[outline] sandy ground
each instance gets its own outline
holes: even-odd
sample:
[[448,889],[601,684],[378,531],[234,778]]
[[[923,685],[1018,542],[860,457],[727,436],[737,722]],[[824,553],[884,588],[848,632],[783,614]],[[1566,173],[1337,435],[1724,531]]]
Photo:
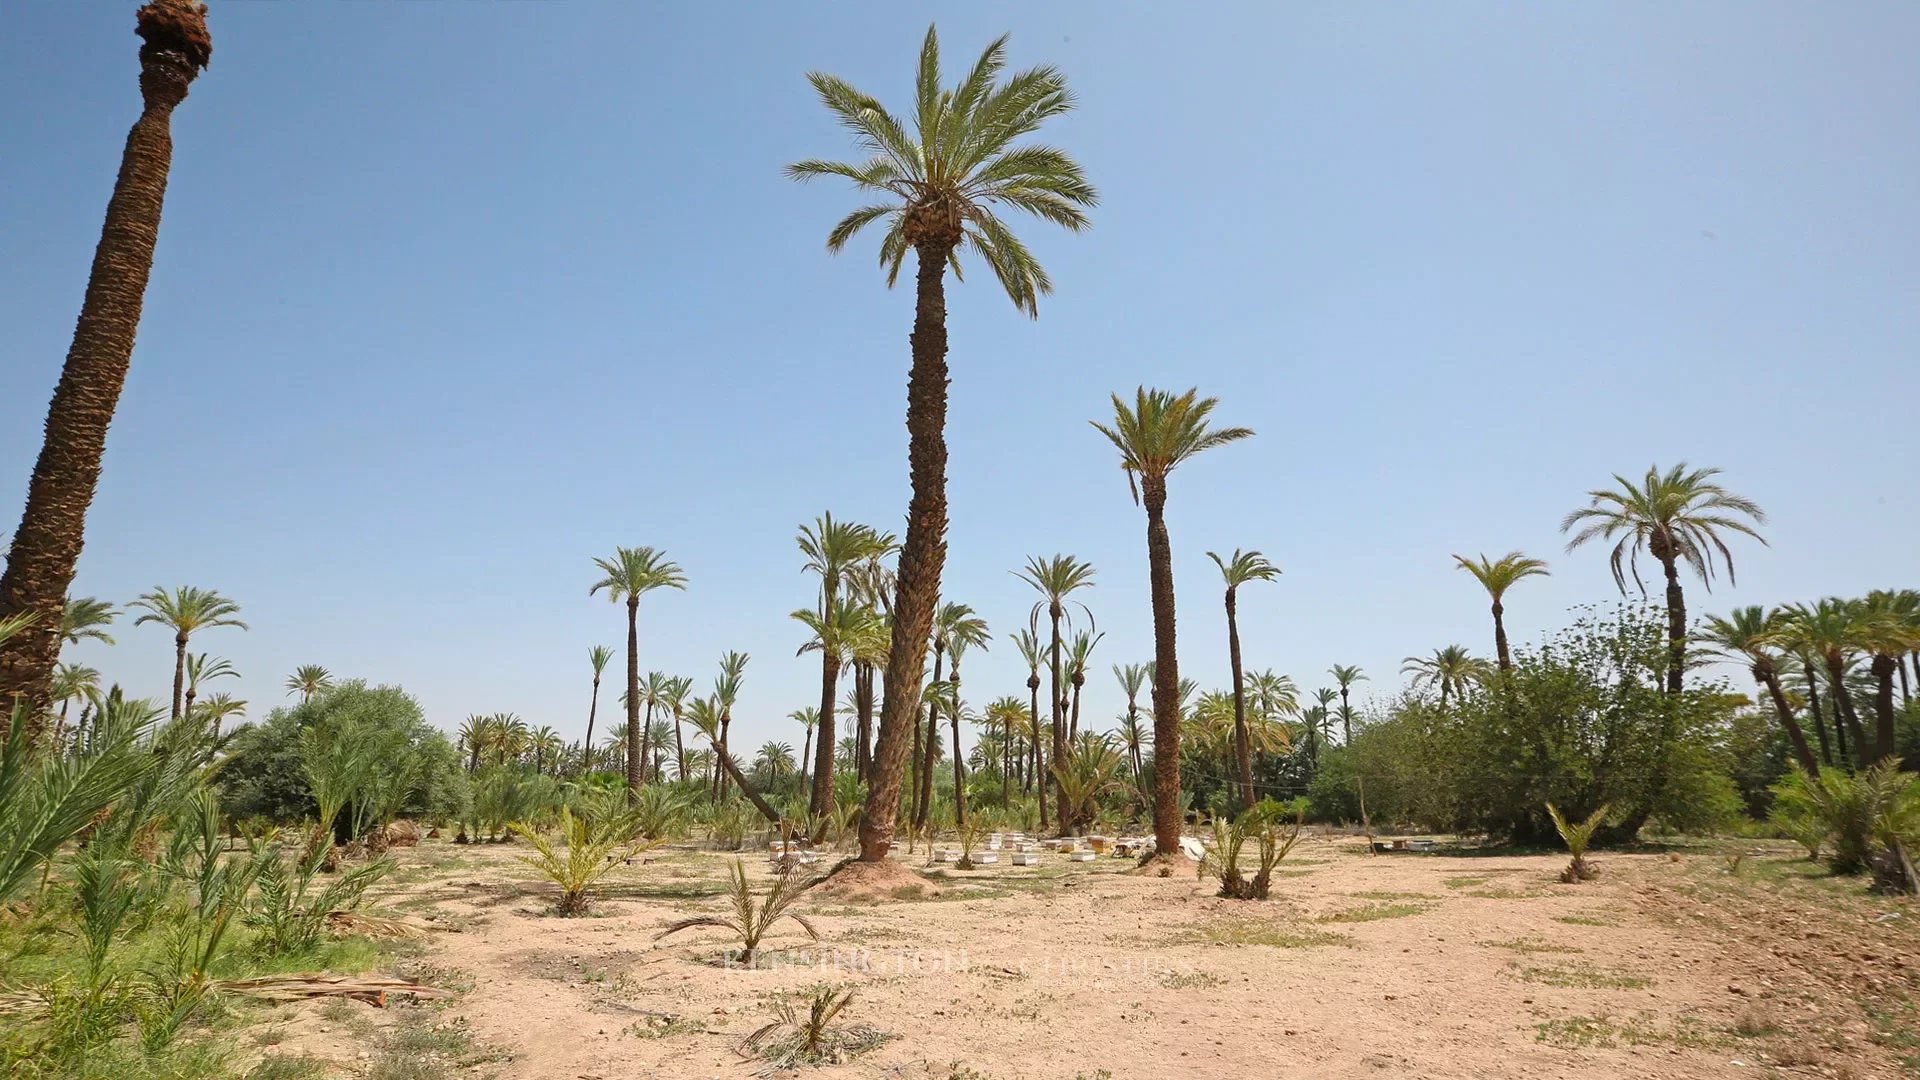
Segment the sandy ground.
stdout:
[[[1358,839],[1303,840],[1266,903],[1218,900],[1199,880],[1137,877],[1119,860],[945,873],[938,898],[855,906],[812,896],[801,906],[821,932],[818,943],[787,922],[770,939],[764,969],[728,966],[722,933],[696,929],[657,943],[656,930],[679,917],[721,909],[729,855],[686,848],[661,850],[614,878],[588,918],[553,918],[551,892],[503,846],[457,847],[436,841],[398,853],[404,868],[378,906],[433,928],[415,969],[465,990],[442,1014],[499,1052],[471,1075],[579,1080],[786,1075],[740,1047],[783,999],[800,1002],[823,985],[856,989],[840,1023],[871,1026],[890,1037],[855,1058],[798,1071],[798,1075],[956,1080],[1207,1075],[1230,1077],[1896,1077],[1920,1075],[1920,1025],[1920,905],[1864,895],[1858,882],[1824,880],[1790,850],[1765,846],[1735,863],[1714,852],[1600,856],[1601,879],[1573,887],[1554,881],[1564,856],[1368,854]],[[285,1045],[354,1063],[354,1050],[312,1009],[281,1020]],[[748,861],[757,882],[770,876],[763,859]]]

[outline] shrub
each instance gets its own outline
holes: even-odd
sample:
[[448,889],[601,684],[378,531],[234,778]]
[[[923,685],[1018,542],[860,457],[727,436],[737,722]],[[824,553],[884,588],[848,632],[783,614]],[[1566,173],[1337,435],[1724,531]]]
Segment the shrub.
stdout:
[[1546,808],[1556,830],[1572,857],[1570,864],[1560,875],[1560,881],[1571,884],[1590,880],[1596,876],[1596,872],[1586,861],[1584,856],[1596,831],[1607,816],[1610,807],[1602,805],[1583,820],[1576,822],[1569,821],[1555,805],[1548,803]]
[[562,889],[557,908],[560,915],[569,917],[584,913],[591,901],[587,890],[601,878],[623,865],[629,856],[658,842],[633,839],[639,831],[634,815],[624,815],[592,822],[563,807],[560,813],[560,833],[565,845],[564,853],[557,851],[552,841],[526,823],[515,823],[509,827],[531,845],[536,854],[519,858]]
[[750,966],[761,942],[775,924],[784,918],[794,920],[811,938],[818,939],[818,934],[811,922],[801,915],[789,910],[813,883],[789,871],[778,874],[763,897],[755,897],[749,882],[744,862],[736,858],[732,865],[729,898],[733,910],[728,916],[697,916],[672,923],[657,934],[655,940],[660,940],[684,930],[699,927],[709,927],[729,930],[739,938],[742,946],[734,957],[741,965]]

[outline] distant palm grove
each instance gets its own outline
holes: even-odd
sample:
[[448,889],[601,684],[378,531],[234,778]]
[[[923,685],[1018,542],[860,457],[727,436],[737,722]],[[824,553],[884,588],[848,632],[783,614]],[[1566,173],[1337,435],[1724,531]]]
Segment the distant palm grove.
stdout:
[[[1897,586],[1854,597],[1783,597],[1777,605],[1715,608],[1706,591],[1764,552],[1767,518],[1719,469],[1678,464],[1611,476],[1583,497],[1569,492],[1565,558],[1604,559],[1618,595],[1574,611],[1565,623],[1528,603],[1528,582],[1554,569],[1536,553],[1432,552],[1434,588],[1457,588],[1471,642],[1413,642],[1394,686],[1392,673],[1336,664],[1302,683],[1283,672],[1295,659],[1242,648],[1241,615],[1284,603],[1284,536],[1174,535],[1166,511],[1189,471],[1236,469],[1236,445],[1259,436],[1231,423],[1233,405],[1192,388],[1122,388],[1079,405],[1087,440],[1112,453],[1125,475],[1086,496],[1137,504],[1149,587],[1144,597],[1099,588],[1100,570],[1071,552],[1038,551],[1007,569],[1032,589],[1030,608],[985,611],[945,581],[949,274],[975,262],[1023,314],[1035,317],[1054,285],[1013,224],[1088,228],[1098,198],[1079,163],[1028,135],[1075,107],[1064,76],[1052,67],[1004,71],[1005,39],[994,40],[953,82],[928,31],[919,55],[914,98],[899,115],[836,76],[809,76],[819,100],[866,155],[856,161],[800,160],[786,172],[798,179],[848,182],[865,202],[827,230],[837,253],[870,225],[878,234],[878,268],[889,287],[912,256],[914,291],[904,389],[910,495],[902,520],[853,523],[828,511],[795,526],[794,562],[810,584],[788,616],[795,653],[818,663],[819,682],[805,697],[781,704],[774,738],[743,745],[738,713],[756,658],[728,651],[702,671],[664,672],[651,659],[651,604],[664,589],[697,595],[702,581],[673,552],[610,536],[600,555],[581,554],[580,593],[610,602],[600,622],[582,627],[576,680],[546,691],[579,707],[562,725],[533,724],[508,711],[429,720],[405,691],[328,669],[324,654],[281,676],[273,704],[234,699],[236,672],[219,649],[248,632],[242,603],[217,584],[160,585],[128,598],[69,595],[158,229],[171,143],[167,123],[212,50],[198,5],[156,0],[140,9],[142,109],[108,211],[72,348],[49,409],[45,442],[0,584],[0,689],[10,720],[0,762],[0,907],[32,905],[52,888],[100,893],[133,881],[144,863],[169,859],[183,875],[243,865],[214,849],[229,833],[250,837],[244,881],[221,879],[229,903],[267,953],[315,946],[313,927],[300,921],[299,895],[317,873],[364,890],[399,818],[475,843],[506,840],[622,805],[645,836],[692,835],[732,849],[773,834],[846,850],[850,864],[879,864],[919,836],[1017,828],[1060,836],[1142,834],[1147,870],[1183,862],[1181,836],[1255,810],[1367,829],[1426,829],[1532,844],[1553,841],[1552,805],[1575,820],[1595,813],[1603,844],[1631,841],[1646,831],[1771,830],[1825,851],[1836,869],[1911,892],[1920,792],[1920,591]],[[196,939],[205,962],[155,977],[178,1025],[193,1011],[220,938]],[[1150,655],[1110,655],[1100,626],[1150,624]],[[1220,576],[1175,588],[1175,546],[1206,553]],[[976,674],[987,651],[1019,656],[1025,678],[997,684]],[[1089,681],[1118,687],[1125,707],[1106,717],[1082,709]],[[171,683],[166,701],[127,698],[115,682],[138,671],[143,681]],[[73,645],[114,646],[112,672],[69,659]],[[1224,658],[1199,668],[1180,665],[1180,633]],[[786,603],[770,601],[758,617],[778,620]]]

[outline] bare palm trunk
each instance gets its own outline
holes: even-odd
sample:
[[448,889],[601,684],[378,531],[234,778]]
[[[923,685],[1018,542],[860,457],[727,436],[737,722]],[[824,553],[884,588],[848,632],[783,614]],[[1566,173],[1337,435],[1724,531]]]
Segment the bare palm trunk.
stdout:
[[1236,761],[1242,810],[1251,809],[1255,803],[1251,761],[1250,731],[1246,720],[1241,649],[1237,631],[1237,602],[1236,589],[1230,585],[1225,591],[1225,605],[1229,635],[1229,647],[1234,707],[1234,732]]
[[[1058,769],[1065,756],[1065,733],[1064,700],[1061,691],[1060,652],[1061,645],[1060,622],[1063,611],[1058,601],[1050,602],[1051,637],[1049,666],[1050,671],[1051,755],[1054,769]],[[1063,787],[1058,776],[1052,776],[1061,835],[1066,835],[1071,823],[1069,819],[1068,804]],[[1043,784],[1048,779],[1049,772],[1043,769],[1041,775]]]
[[1340,689],[1342,706],[1341,711],[1341,717],[1343,728],[1343,746],[1352,746],[1351,712],[1348,686],[1342,685]]
[[1170,540],[1164,520],[1166,493],[1164,477],[1141,477],[1146,514],[1152,615],[1155,641],[1153,705],[1155,738],[1155,786],[1153,812],[1157,854],[1164,856],[1178,856],[1184,809],[1180,804],[1179,719],[1180,708],[1174,588]]
[[183,701],[185,700],[185,670],[187,651],[189,642],[188,635],[184,632],[177,632],[175,641],[176,647],[176,664],[173,682],[170,719],[178,719],[182,714]]
[[171,163],[170,117],[211,51],[201,9],[181,3],[144,6],[139,13],[142,113],[131,128],[105,216],[75,332],[48,410],[43,443],[31,476],[26,504],[0,583],[0,618],[32,613],[33,624],[0,645],[0,703],[25,702],[33,718],[29,739],[38,737],[50,699],[52,674],[59,654],[59,621],[83,544],[86,516],[97,486],[107,433],[127,374],[153,259]]
[[644,783],[648,780],[653,748],[651,738],[653,731],[652,719],[656,703],[650,699],[646,704],[641,737],[639,759],[641,763],[641,778]]
[[833,649],[826,649],[823,658],[818,725],[818,741],[813,751],[810,813],[819,816],[830,816],[834,811],[835,799],[833,785],[836,695],[842,659]]
[[917,243],[917,290],[915,323],[910,337],[913,359],[909,381],[907,417],[911,494],[904,540],[899,556],[893,624],[871,788],[860,824],[861,861],[874,862],[883,859],[892,839],[899,804],[910,728],[917,725],[920,687],[944,562],[947,521],[945,425],[948,375],[943,274],[957,236],[944,233]]
[[1801,766],[1810,774],[1818,774],[1819,764],[1808,743],[1805,734],[1797,720],[1780,684],[1776,671],[1770,663],[1755,665],[1755,675],[1767,689]]
[[627,602],[628,626],[627,638],[626,743],[626,757],[625,764],[629,806],[637,802],[637,793],[641,783],[641,764],[640,749],[642,736],[639,730],[639,707],[640,699],[638,663],[637,628],[638,595],[630,595]]
[[855,670],[857,723],[857,738],[855,752],[855,766],[857,779],[865,783],[870,777],[872,757],[873,683],[873,667],[865,662],[857,662]]
[[597,697],[601,679],[597,672],[592,681],[589,718],[583,750],[582,768],[583,774],[592,772],[593,750],[593,733],[597,712]]
[[1037,788],[1040,827],[1043,832],[1048,825],[1048,811],[1042,741],[1042,728],[1039,722],[1037,707],[1040,682],[1037,674],[1031,674],[1027,685],[1030,690],[1031,770],[1024,779],[1028,790]]
[[723,775],[731,778],[751,804],[772,824],[779,825],[783,818],[749,784],[731,755],[723,748],[715,744],[715,757],[719,764]]
[[1494,624],[1498,667],[1501,672],[1510,672],[1512,667],[1509,644],[1503,621],[1504,608],[1500,599],[1496,598],[1492,603],[1491,608]]
[[1876,726],[1873,759],[1876,763],[1894,757],[1896,738],[1893,693],[1893,674],[1899,663],[1894,656],[1877,654],[1871,660],[1870,671],[1877,680],[1875,699]]
[[958,708],[960,684],[959,655],[956,651],[956,657],[952,672],[954,687],[953,696],[957,707],[951,711],[952,751],[955,788],[955,817],[956,827],[964,827],[966,823],[966,811],[965,766],[960,747],[960,717]]
[[1831,695],[1833,699],[1833,722],[1836,744],[1836,750],[1840,765],[1850,773],[1853,769],[1855,762],[1848,749],[1849,744],[1845,713],[1847,696],[1843,683],[1843,671],[1840,659],[1830,658],[1827,662]]
[[1683,592],[1680,582],[1676,561],[1670,554],[1663,562],[1666,579],[1666,593],[1669,651],[1666,685],[1667,692],[1677,694],[1683,689],[1683,678],[1685,662],[1686,612]]
[[1822,762],[1829,768],[1836,763],[1830,744],[1822,712],[1818,688],[1818,682],[1811,657],[1801,653],[1799,658],[1801,662],[1802,672],[1806,679],[1810,717],[1819,742]]
[[[926,738],[917,742],[922,756],[915,772],[916,792],[913,808],[912,821],[916,828],[925,828],[929,823],[939,727],[938,693],[927,707]],[[944,654],[942,642],[935,640],[935,660],[931,681],[937,684],[942,680]]]
[[1076,671],[1071,680],[1072,687],[1071,710],[1071,717],[1069,725],[1069,736],[1071,741],[1078,741],[1081,694],[1084,683],[1084,675]]

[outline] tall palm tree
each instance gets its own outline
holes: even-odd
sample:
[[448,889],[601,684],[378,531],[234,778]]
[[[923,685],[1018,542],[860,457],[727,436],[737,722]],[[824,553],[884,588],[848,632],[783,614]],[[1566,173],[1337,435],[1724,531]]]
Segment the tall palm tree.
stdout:
[[726,749],[722,735],[723,709],[716,698],[711,696],[691,701],[686,708],[686,719],[708,741],[710,755],[719,768],[768,821],[777,825],[782,821],[781,816],[751,785],[733,757]]
[[1367,677],[1358,666],[1333,665],[1329,670],[1329,674],[1334,678],[1337,684],[1341,703],[1340,712],[1343,728],[1343,745],[1351,745],[1353,736],[1351,726],[1352,712],[1350,704],[1350,689],[1355,682],[1367,681]]
[[1314,693],[1315,705],[1307,711],[1305,718],[1308,737],[1310,759],[1317,767],[1319,747],[1329,739],[1332,716],[1331,705],[1339,697],[1338,692],[1329,688],[1318,688]]
[[641,730],[640,760],[642,767],[642,780],[646,778],[655,747],[651,740],[655,730],[654,719],[656,710],[664,707],[673,679],[660,671],[653,671],[648,673],[641,686],[641,701],[644,712]]
[[545,774],[546,763],[550,760],[554,761],[557,768],[559,755],[564,742],[552,726],[544,725],[530,733],[528,748],[534,756],[534,766],[536,774]]
[[308,664],[297,667],[284,683],[289,695],[299,692],[303,705],[316,693],[333,686],[333,677],[326,667],[315,664]]
[[1775,645],[1786,636],[1781,613],[1753,605],[1734,609],[1727,617],[1707,616],[1701,637],[1704,644],[1725,656],[1746,661],[1757,684],[1766,688],[1801,765],[1810,775],[1819,773],[1819,765],[1780,683]]
[[1131,408],[1116,394],[1111,397],[1114,413],[1111,425],[1092,423],[1118,450],[1137,503],[1144,498],[1155,644],[1154,694],[1155,732],[1155,818],[1156,850],[1162,858],[1176,857],[1182,821],[1179,773],[1178,669],[1171,547],[1164,516],[1169,473],[1197,453],[1251,436],[1246,428],[1213,428],[1207,423],[1218,399],[1201,399],[1193,388],[1182,394],[1140,387]]
[[1666,689],[1673,694],[1681,691],[1685,666],[1685,602],[1678,571],[1680,563],[1690,566],[1710,591],[1719,560],[1725,562],[1729,583],[1735,582],[1734,562],[1722,534],[1737,533],[1767,543],[1753,526],[1766,523],[1766,515],[1756,502],[1728,491],[1713,479],[1721,470],[1710,468],[1690,470],[1683,461],[1664,473],[1651,466],[1639,484],[1615,474],[1616,488],[1589,491],[1590,505],[1570,512],[1561,523],[1562,532],[1576,531],[1566,546],[1570,552],[1592,539],[1617,540],[1610,556],[1610,568],[1623,596],[1629,574],[1644,596],[1645,586],[1637,571],[1637,556],[1643,548],[1660,563],[1665,574],[1669,648]]
[[675,743],[676,769],[676,779],[686,779],[688,775],[687,752],[685,748],[682,728],[685,712],[687,695],[691,693],[693,684],[691,677],[677,676],[670,682],[665,699],[665,705],[672,719],[673,735]]
[[73,699],[82,699],[90,703],[100,696],[101,672],[91,667],[63,662],[55,669],[50,698],[59,708],[54,737],[56,753],[63,747],[69,707]]
[[[750,658],[747,653],[729,650],[720,660],[720,672],[714,681],[712,696],[718,713],[719,755],[724,765],[730,746],[730,727],[733,709],[743,684],[744,670]],[[725,793],[726,781],[724,776],[718,786],[717,795]],[[733,771],[726,771],[726,777],[736,778]]]
[[[936,623],[938,635],[944,638],[946,651],[951,660],[951,682],[954,707],[948,712],[952,734],[955,793],[955,820],[958,827],[965,827],[967,812],[964,757],[959,750],[961,744],[960,725],[962,717],[961,678],[961,663],[965,653],[974,647],[986,651],[990,637],[986,621],[972,614],[972,609],[966,605],[945,605]],[[948,608],[960,609],[950,614]]]
[[780,778],[793,772],[795,767],[795,760],[793,750],[789,744],[778,742],[767,742],[761,747],[755,760],[754,771],[767,775],[770,783],[777,782]]
[[611,602],[625,601],[627,613],[626,748],[626,776],[630,803],[636,799],[641,780],[640,681],[638,651],[637,620],[640,598],[647,593],[663,588],[685,589],[686,578],[681,568],[653,547],[643,546],[634,548],[618,547],[611,558],[595,558],[594,563],[604,576],[590,588],[590,596],[605,590]]
[[1431,657],[1408,656],[1403,659],[1402,673],[1410,676],[1415,689],[1425,686],[1437,689],[1439,696],[1439,709],[1445,710],[1449,696],[1461,696],[1469,684],[1482,680],[1487,674],[1486,661],[1472,656],[1465,646],[1454,644],[1435,649]]
[[200,684],[221,677],[238,677],[238,671],[226,660],[201,653],[188,656],[186,668],[186,685],[182,702],[182,714],[192,716]]
[[135,621],[135,626],[152,622],[166,626],[174,630],[176,655],[171,717],[177,719],[182,712],[188,646],[191,635],[202,630],[223,627],[247,628],[247,624],[238,619],[239,605],[214,591],[183,585],[171,591],[159,587],[138,597],[130,606],[145,611]]
[[458,745],[467,755],[467,770],[470,774],[478,771],[480,754],[483,747],[492,741],[492,718],[476,714],[470,714],[463,722],[458,734]]
[[857,780],[867,782],[872,764],[875,688],[875,672],[887,663],[891,648],[891,596],[897,582],[887,561],[899,548],[892,534],[880,533],[866,557],[856,564],[848,576],[850,595],[873,615],[869,628],[853,645],[854,699],[851,711],[857,718],[854,766]]
[[814,733],[819,721],[819,714],[816,708],[809,707],[795,710],[789,714],[789,718],[803,725],[805,736],[800,760],[803,762],[811,759],[812,744]]
[[1074,105],[1064,79],[1056,69],[1040,67],[997,82],[1004,65],[1005,36],[990,44],[966,77],[950,90],[941,88],[937,34],[928,29],[917,70],[913,135],[875,99],[824,72],[808,76],[820,100],[872,157],[860,164],[808,159],[789,166],[788,174],[799,181],[836,175],[884,201],[855,210],[832,228],[826,246],[836,252],[867,224],[886,220],[879,255],[891,286],[911,248],[918,262],[907,410],[911,496],[899,566],[876,758],[861,826],[861,861],[882,860],[891,840],[944,563],[947,520],[945,427],[948,381],[944,274],[963,249],[980,255],[1019,309],[1037,316],[1037,298],[1052,290],[1049,276],[998,213],[1015,209],[1077,231],[1088,223],[1084,212],[1097,198],[1077,164],[1058,149],[1015,142]]
[[1036,631],[1031,627],[1015,633],[1015,644],[1030,672],[1026,684],[1030,692],[1030,710],[1027,727],[1031,738],[1031,770],[1023,769],[1027,782],[1038,789],[1040,827],[1044,830],[1047,824],[1047,804],[1041,729],[1038,713],[1038,694],[1041,683],[1039,668],[1043,660],[1043,650]]
[[69,597],[62,608],[59,626],[59,641],[61,645],[76,644],[83,640],[95,640],[110,646],[115,644],[115,639],[102,628],[113,622],[118,612],[110,603],[91,597]]
[[582,747],[582,773],[592,772],[593,752],[593,733],[597,712],[597,697],[604,671],[614,655],[609,647],[594,645],[589,649],[589,660],[592,672],[589,719]]
[[1148,666],[1141,664],[1113,665],[1112,670],[1128,703],[1122,721],[1120,736],[1127,752],[1135,790],[1138,791],[1143,770],[1141,751],[1143,739],[1139,723],[1138,697],[1148,678]]
[[[44,714],[60,645],[61,612],[83,544],[85,521],[98,482],[108,429],[126,377],[151,268],[172,157],[170,116],[209,61],[212,48],[203,5],[194,0],[154,0],[137,10],[143,109],[129,133],[108,205],[75,332],[48,410],[42,447],[29,481],[27,501],[0,579],[0,620],[30,614],[32,622],[0,644],[0,711],[24,700],[34,718]],[[38,738],[39,720],[29,729]]]
[[1503,620],[1504,610],[1503,598],[1508,589],[1521,580],[1533,576],[1550,576],[1548,564],[1516,550],[1508,553],[1497,560],[1490,560],[1483,552],[1474,561],[1458,554],[1453,556],[1459,569],[1465,570],[1477,579],[1490,595],[1495,634],[1497,664],[1501,673],[1512,670],[1511,656]]
[[1232,679],[1234,726],[1234,749],[1243,809],[1251,809],[1256,801],[1252,775],[1251,752],[1246,715],[1243,667],[1237,625],[1237,590],[1241,585],[1254,581],[1270,581],[1282,572],[1258,551],[1244,552],[1236,548],[1231,557],[1223,560],[1215,551],[1207,553],[1222,573],[1225,586],[1224,600],[1229,640],[1229,655]]
[[[1049,757],[1057,762],[1066,750],[1066,724],[1061,664],[1062,624],[1064,619],[1071,626],[1069,605],[1078,607],[1091,623],[1092,614],[1085,604],[1069,599],[1075,591],[1093,586],[1094,566],[1069,555],[1057,554],[1049,558],[1029,557],[1026,567],[1014,573],[1042,595],[1030,611],[1029,633],[1037,637],[1038,617],[1044,609],[1049,621],[1050,631],[1048,653],[1051,738]],[[1053,780],[1057,806],[1060,792],[1058,775],[1041,763],[1037,763],[1042,784],[1051,776]]]
[[835,597],[825,611],[806,608],[793,611],[790,616],[807,627],[813,636],[799,648],[798,656],[814,650],[823,654],[822,701],[826,711],[814,710],[820,729],[820,739],[813,749],[813,772],[809,800],[809,814],[821,817],[831,816],[834,807],[833,714],[836,704],[830,691],[837,686],[839,673],[852,654],[852,650],[873,619],[872,612],[844,597]]
[[[1281,732],[1280,742],[1290,747],[1291,737],[1284,718],[1299,716],[1298,688],[1289,676],[1279,675],[1269,669],[1251,674],[1248,681],[1248,703],[1253,716],[1257,717],[1262,728],[1273,729]],[[1249,722],[1250,735],[1256,728]]]
[[[820,735],[817,759],[812,762],[811,814],[824,817],[831,813],[837,683],[859,625],[866,621],[866,611],[857,603],[842,602],[840,590],[860,565],[882,546],[881,534],[869,526],[833,519],[830,512],[821,515],[812,526],[802,526],[796,543],[806,559],[803,569],[820,577],[820,600],[810,624],[816,633],[815,644],[822,656],[822,682],[817,713]],[[848,632],[829,634],[829,628]]]

